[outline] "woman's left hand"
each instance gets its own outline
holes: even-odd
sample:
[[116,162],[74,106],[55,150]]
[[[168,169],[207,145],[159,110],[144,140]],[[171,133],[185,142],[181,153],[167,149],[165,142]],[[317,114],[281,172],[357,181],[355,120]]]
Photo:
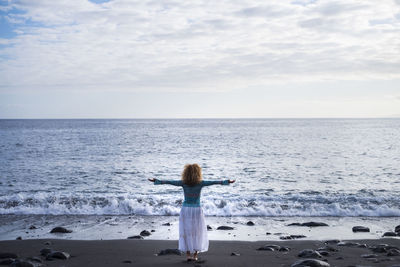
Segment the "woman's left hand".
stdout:
[[237,180],[228,180],[229,183],[233,183]]
[[151,182],[155,182],[155,180],[156,179],[152,178],[147,179]]

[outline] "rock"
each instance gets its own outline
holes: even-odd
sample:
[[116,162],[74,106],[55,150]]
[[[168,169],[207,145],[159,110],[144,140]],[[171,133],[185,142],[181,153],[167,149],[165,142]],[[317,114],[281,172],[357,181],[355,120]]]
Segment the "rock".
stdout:
[[53,228],[50,232],[51,233],[71,233],[72,231],[73,230],[69,230],[63,227],[57,227]]
[[302,226],[313,227],[324,226],[328,226],[328,224],[320,222],[307,222],[303,223],[293,223],[286,225],[289,226]]
[[305,249],[299,252],[298,257],[307,258],[322,258],[322,255],[317,251],[310,249]]
[[385,232],[382,237],[389,236],[394,237],[392,236],[397,236],[397,233],[393,232]]
[[126,260],[122,261],[122,263],[132,263],[132,261],[130,260]]
[[336,239],[331,239],[333,240],[329,240],[325,241],[325,244],[336,244],[340,242],[340,240]]
[[249,221],[245,224],[249,226],[254,226],[255,225],[254,222],[250,221]]
[[345,259],[341,256],[340,256],[335,259],[337,260],[341,260]]
[[387,254],[387,256],[400,256],[400,250],[392,248],[392,249],[389,250]]
[[370,232],[370,229],[368,227],[360,226],[354,226],[352,229],[353,232]]
[[140,236],[149,236],[152,234],[149,232],[150,231],[144,230],[140,232]]
[[23,237],[19,236],[15,239],[18,240],[22,240],[22,238]]
[[161,256],[162,255],[182,255],[183,253],[178,249],[164,249],[166,250],[161,250],[157,255]]
[[331,246],[323,246],[325,247],[321,247],[316,250],[320,252],[321,251],[323,251],[335,252],[339,251],[339,250]]
[[167,222],[167,223],[162,224],[162,226],[171,226],[171,223]]
[[257,249],[257,250],[268,251],[272,251],[279,250],[281,247],[279,245],[269,244],[268,245],[264,245],[264,246]]
[[47,241],[43,244],[47,245],[51,245],[52,243],[49,241]]
[[354,247],[356,247],[360,245],[359,243],[353,242],[343,241],[336,244],[339,246]]
[[15,260],[16,259],[11,258],[8,258],[4,259],[0,259],[0,265],[8,265],[12,264]]
[[46,256],[46,259],[52,258],[52,259],[56,258],[54,259],[61,259],[65,260],[71,257],[70,256],[68,253],[59,251],[55,251],[50,253]]
[[330,256],[330,253],[327,251],[317,251],[323,256]]
[[290,251],[290,248],[285,246],[283,246],[279,248],[279,251],[282,252],[286,252]]
[[29,228],[30,230],[37,229],[37,227],[33,225],[32,224]]
[[220,226],[216,229],[219,230],[232,230],[235,228],[228,226]]
[[289,236],[293,239],[297,239],[304,238],[307,236],[303,235],[291,235]]
[[209,225],[207,225],[207,230],[210,231],[212,230],[212,227]]
[[13,261],[11,265],[9,266],[16,267],[35,267],[35,264],[29,261],[25,260],[18,259],[14,261]]
[[280,236],[279,238],[282,240],[290,240],[293,238],[290,236]]
[[134,235],[136,236],[130,236],[126,239],[145,239],[143,237],[139,235]]
[[235,252],[233,252],[232,251],[231,256],[240,256],[240,254]]
[[296,261],[293,265],[292,263],[291,267],[326,267],[330,267],[330,264],[324,261],[319,260],[315,259],[304,259]]
[[365,244],[361,244],[356,247],[363,248],[367,248],[367,245]]
[[270,232],[266,232],[266,235],[271,235],[271,233]]
[[49,248],[44,248],[40,250],[40,254],[43,256],[47,256],[49,254],[53,252],[53,250]]
[[386,245],[388,244],[377,244],[379,245],[371,246],[370,248],[373,252],[378,253],[386,253],[388,250],[393,249],[398,249],[397,247]]
[[362,254],[361,257],[364,258],[376,258],[379,256],[375,254]]
[[152,233],[156,231],[154,230],[153,228],[151,231]]
[[396,233],[400,233],[400,225],[398,225],[394,228],[396,229],[394,230]]
[[0,253],[0,259],[11,258],[15,259],[18,258],[17,254],[13,253],[3,252],[4,253]]

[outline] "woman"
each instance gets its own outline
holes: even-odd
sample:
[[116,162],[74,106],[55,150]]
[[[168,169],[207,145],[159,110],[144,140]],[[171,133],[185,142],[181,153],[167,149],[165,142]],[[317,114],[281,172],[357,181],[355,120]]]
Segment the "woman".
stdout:
[[225,185],[236,182],[233,180],[207,181],[202,180],[202,174],[201,167],[197,164],[188,164],[184,167],[181,180],[160,180],[152,178],[148,180],[157,185],[162,184],[170,184],[176,186],[182,186],[184,191],[184,201],[180,212],[179,223],[179,250],[187,252],[187,261],[196,260],[199,252],[204,252],[208,250],[209,243],[207,235],[207,228],[204,217],[203,211],[200,205],[200,196],[202,187],[216,184]]

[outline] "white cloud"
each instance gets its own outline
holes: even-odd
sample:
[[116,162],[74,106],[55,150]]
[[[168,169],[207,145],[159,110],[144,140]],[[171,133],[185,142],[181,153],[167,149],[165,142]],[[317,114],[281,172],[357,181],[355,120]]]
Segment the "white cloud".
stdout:
[[[18,35],[11,40],[0,39],[0,77],[0,90],[35,89],[48,88],[103,90],[218,91],[230,90],[255,85],[260,86],[278,82],[283,83],[290,81],[317,81],[327,79],[350,79],[359,80],[400,78],[400,41],[398,37],[400,33],[399,6],[393,1],[359,1],[355,0],[327,1],[275,1],[267,5],[259,1],[138,1],[116,0],[100,4],[83,1],[24,0],[9,2],[7,18],[16,26]],[[15,14],[9,10],[18,10],[26,12]]]

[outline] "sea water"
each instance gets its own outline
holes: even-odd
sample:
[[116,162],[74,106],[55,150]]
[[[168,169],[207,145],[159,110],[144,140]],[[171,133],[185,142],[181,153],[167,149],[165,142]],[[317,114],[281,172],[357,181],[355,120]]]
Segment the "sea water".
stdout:
[[184,164],[197,163],[202,167],[204,180],[234,179],[237,183],[227,186],[216,185],[203,189],[201,200],[205,214],[209,216],[262,216],[270,217],[293,216],[307,217],[312,216],[400,216],[400,119],[159,119],[150,120],[132,119],[106,119],[102,120],[0,120],[0,215],[132,215],[137,216],[178,215],[183,197],[181,188],[168,185],[153,185],[147,178],[179,180]]

